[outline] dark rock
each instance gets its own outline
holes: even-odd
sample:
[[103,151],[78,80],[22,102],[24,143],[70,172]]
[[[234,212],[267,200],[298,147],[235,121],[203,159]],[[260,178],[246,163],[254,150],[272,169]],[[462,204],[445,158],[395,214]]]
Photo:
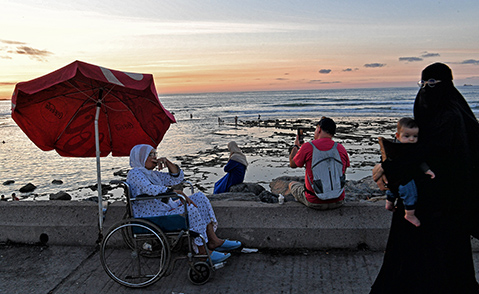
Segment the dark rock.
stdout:
[[210,201],[259,201],[258,196],[253,193],[249,192],[245,193],[244,192],[240,193],[227,192],[225,193],[215,194],[207,196]]
[[[108,184],[101,184],[102,190],[102,195],[106,195],[107,193],[115,188]],[[95,185],[88,186],[92,191],[96,191],[98,190],[98,186],[96,183]]]
[[230,187],[229,192],[238,193],[253,193],[256,195],[260,195],[264,190],[265,192],[265,188],[260,185],[256,183],[242,183],[240,184],[234,185]]
[[346,193],[345,200],[348,201],[353,201],[366,200],[375,197],[384,196],[385,192],[381,191],[377,186],[375,182],[373,181],[372,176],[370,176],[357,181],[347,181],[345,188]]
[[284,196],[284,202],[293,201],[298,201],[290,194],[286,195],[282,195]]
[[129,169],[121,169],[121,170],[114,172],[113,175],[116,176],[127,177],[127,176]]
[[21,191],[19,192],[25,193],[34,191],[37,187],[31,183],[29,183],[18,190]]
[[64,191],[60,191],[60,192],[54,194],[50,194],[49,200],[70,200],[73,198],[68,193]]
[[261,193],[260,192],[259,196],[258,196],[261,202],[272,203],[278,203],[278,196],[266,190]]
[[15,183],[15,181],[13,180],[8,180],[4,182],[3,185],[9,185]]
[[82,200],[84,201],[90,201],[98,203],[98,196],[93,196],[89,197],[85,199]]
[[60,185],[63,184],[63,181],[54,179],[52,182],[52,184]]

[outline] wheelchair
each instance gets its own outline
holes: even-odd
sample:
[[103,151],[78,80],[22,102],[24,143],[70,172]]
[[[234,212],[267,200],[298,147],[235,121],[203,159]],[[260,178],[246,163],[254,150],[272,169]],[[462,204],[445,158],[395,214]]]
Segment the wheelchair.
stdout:
[[[210,257],[209,247],[205,245],[206,255],[200,255],[195,253],[192,246],[192,238],[200,237],[206,245],[205,238],[196,232],[189,230],[188,212],[185,197],[173,192],[162,194],[156,196],[142,195],[131,197],[131,189],[125,181],[112,181],[112,183],[123,187],[127,202],[124,218],[115,224],[107,231],[100,244],[100,256],[102,265],[108,276],[121,285],[134,288],[146,287],[171,274],[177,261],[181,259],[187,259],[189,267],[188,272],[188,279],[195,285],[205,284],[211,278],[214,271],[224,266],[225,262],[213,264]],[[133,218],[132,203],[153,199],[166,199],[171,197],[178,198],[182,201],[185,208],[184,214],[143,218]],[[187,182],[190,186],[193,194],[193,187],[191,183]],[[172,255],[178,255],[173,260]]]

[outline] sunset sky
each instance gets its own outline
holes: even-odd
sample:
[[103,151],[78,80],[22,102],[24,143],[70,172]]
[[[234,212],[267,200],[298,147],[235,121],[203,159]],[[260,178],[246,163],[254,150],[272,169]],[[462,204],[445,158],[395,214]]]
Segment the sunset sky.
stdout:
[[404,0],[399,1],[353,0],[348,1],[298,0],[216,0],[150,0],[144,1],[104,0],[46,0],[40,1],[0,0],[0,99],[10,99],[15,84],[38,77],[78,60],[118,70],[153,74],[159,94],[180,93],[312,89],[405,86],[415,86],[422,69],[429,64],[438,61],[448,63],[453,70],[456,85],[469,84],[479,85],[479,4],[477,0],[436,1]]

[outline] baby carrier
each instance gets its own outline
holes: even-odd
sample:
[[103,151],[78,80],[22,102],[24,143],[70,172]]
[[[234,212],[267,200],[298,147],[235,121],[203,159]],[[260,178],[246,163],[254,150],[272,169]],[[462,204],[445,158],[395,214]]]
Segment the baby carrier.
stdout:
[[319,150],[312,142],[308,142],[313,146],[312,165],[311,167],[313,176],[313,183],[308,176],[308,179],[313,189],[314,194],[321,200],[329,200],[339,198],[344,191],[345,177],[342,171],[343,165],[337,146],[336,141],[330,150],[324,151]]

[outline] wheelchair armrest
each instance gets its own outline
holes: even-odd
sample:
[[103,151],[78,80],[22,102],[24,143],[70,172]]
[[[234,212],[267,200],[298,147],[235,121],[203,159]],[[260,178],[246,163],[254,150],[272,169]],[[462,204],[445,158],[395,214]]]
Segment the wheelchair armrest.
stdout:
[[135,197],[132,197],[131,200],[145,200],[156,199],[160,199],[172,197],[177,197],[179,196],[177,193],[169,191],[167,191],[167,192],[156,195],[154,195],[142,194]]
[[159,199],[163,199],[172,197],[176,197],[180,199],[180,201],[184,204],[186,204],[186,200],[185,196],[176,193],[171,191],[167,191],[167,192],[156,195],[154,195],[142,194],[130,199],[132,202],[144,200]]
[[[161,194],[155,195],[142,194],[137,196],[138,197],[131,197],[131,190],[129,185],[126,181],[122,180],[112,180],[111,179],[110,184],[115,184],[123,187],[125,191],[125,193],[129,199],[129,201],[134,202],[140,200],[161,199],[172,197],[176,197],[180,199],[180,201],[184,204],[186,208],[185,212],[187,213],[187,204],[185,196],[176,193],[171,190],[169,190],[166,192]],[[193,193],[193,185],[190,183],[192,182],[184,181],[190,185],[192,191]]]
[[163,199],[172,197],[176,197],[179,198],[183,205],[185,210],[184,215],[188,215],[188,206],[186,201],[186,197],[182,195],[171,191],[166,191],[168,192],[156,195],[152,195],[142,194],[130,199],[131,202],[135,202],[144,200],[159,199]]
[[125,181],[121,180],[110,180],[110,184],[114,184],[119,185],[125,183]]

